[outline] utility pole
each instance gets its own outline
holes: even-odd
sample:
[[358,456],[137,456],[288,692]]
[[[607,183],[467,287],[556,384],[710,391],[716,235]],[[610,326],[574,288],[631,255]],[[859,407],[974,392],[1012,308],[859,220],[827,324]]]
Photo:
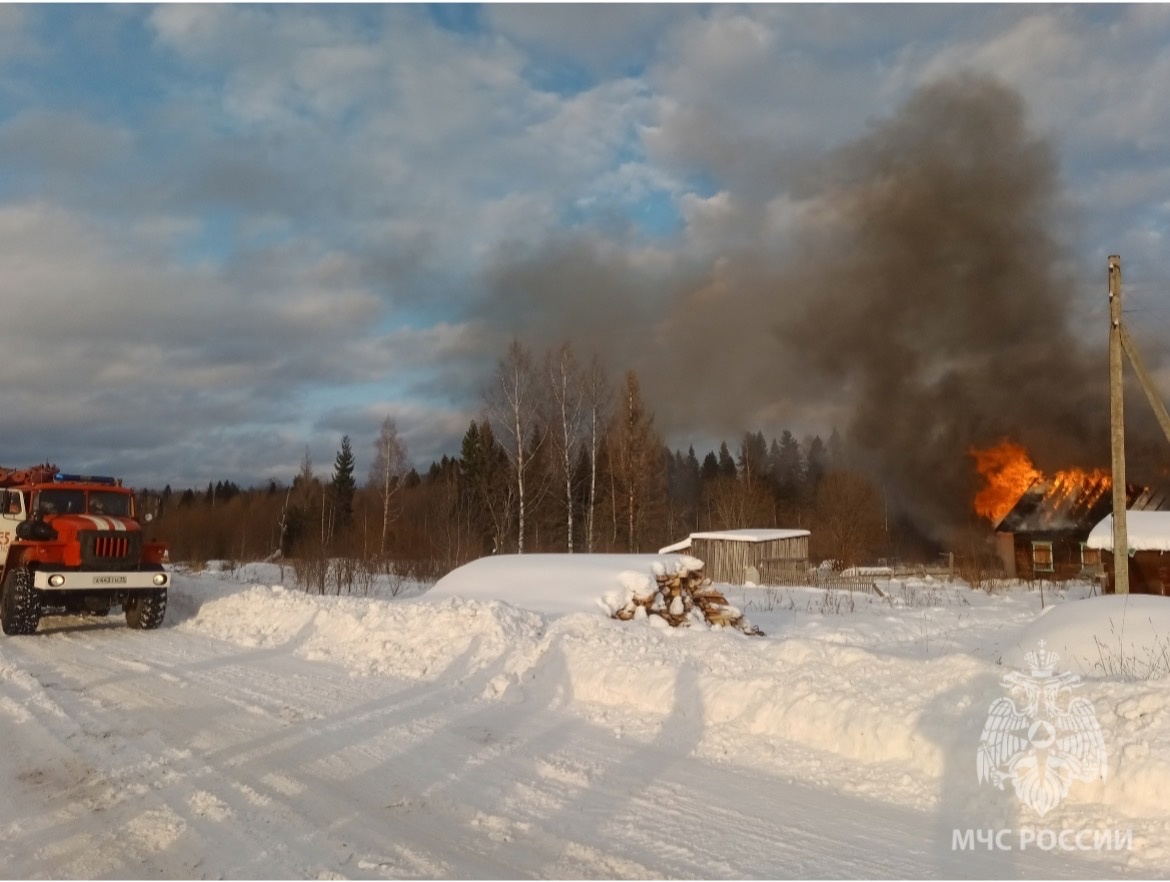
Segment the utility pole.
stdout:
[[1110,311],[1109,360],[1110,386],[1110,417],[1112,461],[1113,519],[1113,549],[1115,594],[1129,594],[1128,541],[1126,514],[1126,493],[1124,435],[1123,378],[1123,348],[1121,318],[1121,269],[1119,256],[1111,255],[1108,260],[1109,303]]

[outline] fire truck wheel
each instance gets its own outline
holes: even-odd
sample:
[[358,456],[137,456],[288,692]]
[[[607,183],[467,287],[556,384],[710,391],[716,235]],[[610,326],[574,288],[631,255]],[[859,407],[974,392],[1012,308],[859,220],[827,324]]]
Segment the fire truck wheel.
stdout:
[[40,601],[39,594],[33,585],[32,575],[25,567],[17,567],[9,571],[0,592],[0,627],[6,635],[33,634],[37,629],[40,617]]
[[162,623],[165,613],[167,601],[167,592],[164,588],[141,592],[127,601],[124,606],[127,623],[131,628],[146,630],[158,628]]

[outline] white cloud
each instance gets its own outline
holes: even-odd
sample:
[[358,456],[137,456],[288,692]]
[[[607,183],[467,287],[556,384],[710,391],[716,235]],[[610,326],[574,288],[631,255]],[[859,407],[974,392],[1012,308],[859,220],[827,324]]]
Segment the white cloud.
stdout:
[[[731,290],[738,280],[714,270],[717,256],[754,249],[764,263],[782,253],[809,209],[805,188],[809,166],[886,114],[917,84],[960,69],[990,70],[1020,88],[1040,129],[1053,135],[1078,203],[1089,208],[1085,237],[1113,240],[1152,261],[1164,235],[1170,111],[1162,93],[1170,74],[1170,15],[1164,7],[803,6],[669,7],[486,7],[477,12],[486,29],[446,30],[422,7],[175,5],[118,15],[147,23],[155,38],[131,99],[97,77],[92,92],[51,91],[52,77],[19,77],[6,49],[45,54],[28,7],[0,7],[0,144],[7,196],[0,204],[0,296],[21,315],[53,315],[53,336],[37,325],[0,327],[0,344],[21,357],[13,375],[28,396],[28,432],[39,417],[58,427],[101,418],[84,403],[133,386],[135,415],[153,424],[149,438],[183,436],[191,455],[210,425],[226,425],[244,437],[255,414],[294,434],[306,392],[395,379],[404,396],[448,394],[451,414],[462,414],[512,331],[555,334],[602,320],[613,352],[629,350],[689,270],[711,275],[699,292]],[[646,243],[631,212],[662,193],[673,199],[686,227],[680,239]],[[122,348],[124,361],[96,362],[99,343]],[[770,346],[767,328],[744,323],[756,346]],[[437,404],[432,438],[451,429]],[[50,393],[70,406],[65,412],[36,400]],[[46,364],[41,353],[54,342],[66,349]],[[522,294],[497,291],[512,282],[532,286]],[[522,267],[497,279],[499,265]]]
[[184,55],[194,57],[207,52],[214,52],[223,34],[235,28],[225,27],[226,16],[236,17],[237,13],[225,6],[197,4],[163,4],[154,8],[149,15],[149,22],[155,29],[157,39],[169,48]]
[[43,50],[31,31],[31,9],[21,4],[2,4],[0,8],[0,70],[8,63],[37,56]]
[[489,4],[483,8],[486,20],[493,30],[509,37],[539,55],[547,55],[580,65],[596,74],[604,74],[642,63],[677,13],[668,6],[651,4]]

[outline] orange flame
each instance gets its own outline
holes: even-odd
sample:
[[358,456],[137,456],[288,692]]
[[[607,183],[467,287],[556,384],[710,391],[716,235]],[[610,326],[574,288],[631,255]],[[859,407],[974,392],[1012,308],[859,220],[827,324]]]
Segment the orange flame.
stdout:
[[975,458],[977,470],[987,484],[975,495],[974,504],[975,512],[997,524],[1010,511],[1020,497],[1042,474],[1034,465],[1022,446],[1006,440],[995,446],[984,450],[972,449],[968,452]]
[[[1021,445],[1006,440],[993,447],[982,450],[972,448],[968,453],[975,458],[977,470],[986,483],[973,499],[975,512],[995,523],[1002,520],[1035,481],[1045,479],[1045,475],[1034,466],[1026,451]],[[1063,497],[1081,490],[1089,482],[1097,483],[1098,494],[1109,489],[1111,481],[1107,472],[1097,469],[1091,471],[1074,467],[1056,472],[1050,482],[1049,495]]]

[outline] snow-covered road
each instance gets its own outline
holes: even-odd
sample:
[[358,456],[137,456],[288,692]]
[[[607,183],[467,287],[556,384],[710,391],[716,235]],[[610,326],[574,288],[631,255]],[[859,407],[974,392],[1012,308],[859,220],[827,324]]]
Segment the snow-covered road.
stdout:
[[[574,680],[570,651],[546,644],[539,676],[527,687],[498,693],[505,662],[478,664],[483,641],[476,638],[435,678],[363,674],[311,647],[326,615],[315,615],[279,640],[230,640],[179,593],[167,625],[157,632],[131,632],[120,619],[45,619],[37,636],[0,641],[0,861],[8,878],[455,878],[1098,877],[1124,871],[1122,855],[952,850],[952,828],[967,826],[960,813],[883,802],[797,777],[788,770],[716,757],[682,692],[700,687],[680,669],[672,715],[652,726],[612,709],[583,713],[562,700]],[[236,587],[219,600],[239,603],[254,616],[265,616],[265,600]]]

